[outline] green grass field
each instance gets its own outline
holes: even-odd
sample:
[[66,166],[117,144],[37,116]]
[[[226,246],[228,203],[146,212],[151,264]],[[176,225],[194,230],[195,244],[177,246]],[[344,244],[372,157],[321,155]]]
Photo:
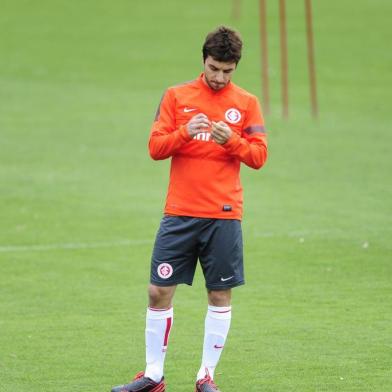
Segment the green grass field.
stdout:
[[[223,22],[241,30],[245,43],[244,55],[233,81],[261,96],[258,12],[256,0],[242,1],[241,19],[231,19],[231,1],[68,1],[0,0],[0,391],[108,392],[112,385],[128,380],[134,372],[144,369],[144,323],[151,248],[162,212],[170,162],[152,162],[147,153],[148,132],[162,93],[167,86],[195,78],[201,71],[201,46],[207,32]],[[313,1],[320,112],[319,122],[312,121],[309,106],[303,1],[287,2],[290,73],[290,120],[282,121],[280,113],[278,1],[269,1],[272,113],[267,118],[271,157],[262,171],[242,170],[245,198],[244,230],[247,285],[234,291],[232,328],[215,380],[224,392],[388,392],[392,390],[392,269],[391,102],[392,62],[390,18],[392,5],[388,0]],[[175,300],[175,321],[166,363],[167,392],[191,392],[200,362],[206,301],[202,276],[199,270],[193,287],[179,287]]]

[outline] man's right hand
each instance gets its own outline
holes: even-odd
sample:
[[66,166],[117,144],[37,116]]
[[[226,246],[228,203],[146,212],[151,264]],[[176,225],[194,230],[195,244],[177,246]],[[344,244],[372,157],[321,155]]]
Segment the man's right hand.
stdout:
[[199,133],[204,132],[211,126],[211,122],[210,121],[206,115],[202,113],[199,113],[191,118],[191,120],[187,123],[186,127],[188,132],[191,137],[193,137]]

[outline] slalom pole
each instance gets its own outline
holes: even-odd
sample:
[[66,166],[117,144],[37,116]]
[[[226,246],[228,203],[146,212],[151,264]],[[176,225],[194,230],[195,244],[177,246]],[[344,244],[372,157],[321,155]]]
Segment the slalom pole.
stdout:
[[262,79],[262,90],[263,102],[262,102],[265,114],[268,115],[270,112],[269,86],[269,73],[268,48],[267,25],[267,13],[266,0],[259,0],[260,22],[260,43],[261,47]]
[[288,86],[288,59],[287,40],[286,17],[286,7],[285,0],[280,0],[279,6],[280,16],[280,38],[281,60],[281,84],[282,106],[282,112],[283,118],[287,119],[289,114],[289,109]]
[[305,0],[306,20],[307,40],[308,58],[309,80],[310,89],[311,105],[311,109],[313,117],[316,118],[318,117],[317,88],[316,85],[316,73],[315,69],[314,48],[313,32],[312,23],[312,11],[311,0]]
[[241,0],[233,0],[232,5],[232,18],[236,20],[239,20],[241,15]]

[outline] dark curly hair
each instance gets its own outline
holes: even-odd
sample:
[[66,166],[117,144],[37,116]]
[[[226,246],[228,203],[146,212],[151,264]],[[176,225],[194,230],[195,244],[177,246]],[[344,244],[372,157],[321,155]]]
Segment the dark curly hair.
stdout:
[[237,65],[241,57],[242,44],[242,40],[239,33],[225,26],[219,26],[218,28],[208,34],[205,41],[202,49],[204,62],[209,55],[215,60],[221,62],[226,62],[228,63],[235,62]]

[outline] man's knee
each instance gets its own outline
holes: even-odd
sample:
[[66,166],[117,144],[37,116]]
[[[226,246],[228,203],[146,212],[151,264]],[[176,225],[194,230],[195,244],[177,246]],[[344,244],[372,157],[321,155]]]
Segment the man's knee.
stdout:
[[149,299],[149,306],[157,308],[167,308],[172,306],[172,301],[174,294],[176,286],[162,287],[150,284],[148,291]]
[[208,290],[208,296],[209,304],[213,306],[230,306],[231,302],[231,289],[226,289],[228,290]]

